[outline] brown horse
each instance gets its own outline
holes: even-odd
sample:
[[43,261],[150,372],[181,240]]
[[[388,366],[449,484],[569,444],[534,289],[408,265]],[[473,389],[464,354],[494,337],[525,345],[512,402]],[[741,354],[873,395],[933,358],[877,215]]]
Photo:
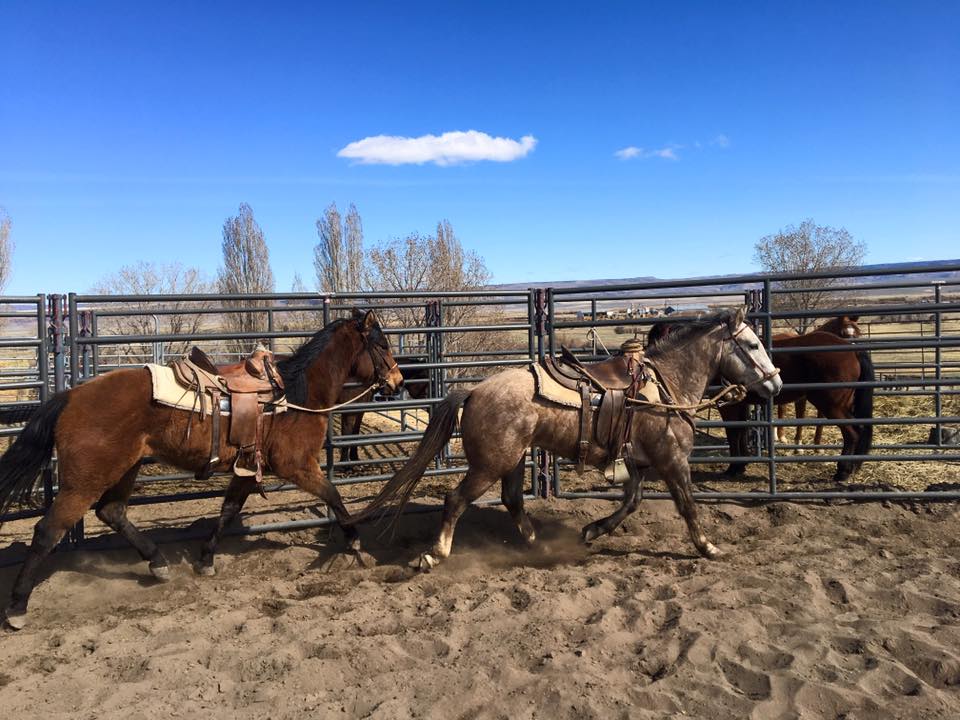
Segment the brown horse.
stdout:
[[[388,482],[368,507],[351,519],[353,523],[381,512],[389,502],[405,503],[430,462],[452,435],[460,405],[465,405],[461,422],[462,444],[470,466],[462,483],[446,496],[440,534],[431,551],[420,556],[418,566],[425,571],[450,554],[455,524],[464,510],[498,480],[502,482],[502,500],[527,543],[535,541],[535,531],[523,507],[524,456],[528,448],[535,445],[571,459],[579,457],[580,411],[538,398],[533,375],[528,368],[514,368],[489,377],[472,390],[456,390],[437,406],[419,447],[401,470]],[[732,382],[745,384],[764,397],[774,396],[782,386],[779,377],[753,331],[743,322],[744,312],[727,310],[686,325],[648,351],[647,360],[671,392],[674,402],[681,405],[698,404],[711,378],[718,373]],[[636,489],[644,471],[653,467],[668,486],[697,550],[705,557],[714,558],[720,553],[707,539],[699,523],[691,489],[688,457],[693,447],[693,425],[689,416],[659,407],[631,406],[628,463],[634,465],[621,507],[612,515],[583,528],[586,541],[613,530],[636,506]],[[585,462],[602,469],[610,459],[605,448],[594,442],[590,446]],[[622,355],[588,367],[593,375],[603,377],[613,364],[625,362]]]
[[[777,338],[773,340],[774,350],[796,350],[792,352],[776,353],[784,384],[835,383],[841,384],[875,380],[873,364],[867,352],[857,350],[846,340],[830,332],[815,331],[804,335]],[[833,419],[871,418],[873,407],[873,387],[834,387],[807,390],[803,389],[788,389],[778,395],[776,401],[777,405],[807,398],[823,417]],[[845,424],[837,425],[843,437],[842,455],[867,455],[872,445],[872,424],[865,423],[857,425]],[[748,452],[746,445],[747,431],[742,427],[725,427],[731,456],[745,456]],[[742,402],[720,407],[721,417],[726,421],[746,421],[749,404],[759,402],[758,397],[749,397]],[[846,480],[862,465],[862,461],[840,460],[834,478],[837,482]],[[733,461],[727,468],[726,475],[739,476],[746,471],[747,462]],[[804,351],[803,348],[819,346],[850,347],[849,351]]]
[[[14,584],[5,619],[12,628],[23,628],[29,599],[42,561],[66,532],[96,503],[96,515],[133,545],[159,581],[169,579],[169,566],[158,546],[127,519],[127,506],[142,459],[147,455],[192,472],[205,468],[211,451],[211,425],[190,412],[153,403],[150,371],[141,367],[113,371],[55,396],[38,409],[14,444],[0,459],[0,515],[15,501],[29,500],[40,472],[56,447],[59,466],[59,491],[47,512],[37,524],[27,558]],[[345,381],[367,362],[371,377],[393,393],[403,381],[376,316],[372,312],[332,322],[290,356],[277,362],[289,402],[317,410],[335,404]],[[333,511],[351,552],[360,553],[359,537],[336,488],[325,477],[320,456],[329,415],[289,409],[286,413],[265,416],[263,450],[265,465],[279,477],[292,482],[325,502]],[[203,548],[198,572],[213,574],[215,550],[222,531],[239,513],[248,495],[258,486],[254,478],[234,475],[227,489],[218,523]],[[220,464],[213,470],[226,471],[232,467],[237,453],[223,432],[219,449]]]
[[[406,357],[398,355],[394,357],[402,367],[406,392],[413,399],[423,399],[428,397],[430,391],[429,382],[430,369],[422,367],[428,360],[420,356],[414,356]],[[348,413],[341,413],[341,435],[360,435],[362,426],[363,412]],[[359,448],[356,446],[341,447],[340,462],[359,461]],[[357,391],[356,387],[345,387],[337,402],[345,402],[355,397]],[[360,397],[356,402],[369,402],[375,393],[371,391]],[[360,379],[354,381],[362,385],[367,381]]]
[[[845,339],[853,339],[861,337],[861,331],[858,324],[859,316],[841,316],[831,319],[816,327],[815,331],[829,332]],[[800,419],[805,418],[807,401],[805,396],[794,400],[795,418]],[[784,332],[773,336],[772,343],[775,348],[780,339],[788,337],[794,337],[799,334],[792,332]],[[813,444],[820,445],[822,440],[823,425],[816,425]],[[787,426],[777,426],[776,431],[778,443],[786,440]],[[795,428],[794,445],[801,445],[803,426],[799,425]],[[777,416],[779,420],[783,420],[785,416],[784,408],[786,404],[777,404]],[[818,413],[818,418],[823,418],[822,414]]]

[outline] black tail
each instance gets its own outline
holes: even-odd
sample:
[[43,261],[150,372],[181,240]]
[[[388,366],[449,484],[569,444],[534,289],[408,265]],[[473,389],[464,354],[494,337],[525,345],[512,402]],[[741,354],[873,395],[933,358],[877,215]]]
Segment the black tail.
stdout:
[[14,503],[25,504],[29,502],[40,473],[52,454],[55,439],[54,433],[58,420],[68,401],[67,393],[60,393],[38,407],[14,443],[0,458],[0,516],[5,515]]
[[[873,403],[874,387],[859,387],[855,389],[853,403],[853,417],[867,419],[873,417]],[[859,433],[854,452],[858,455],[868,455],[872,447],[873,427],[872,423],[858,426]],[[863,351],[856,353],[860,364],[859,381],[875,381],[875,372],[871,357],[868,352]],[[855,466],[859,467],[863,463],[857,462]]]
[[398,517],[429,464],[453,434],[456,425],[458,408],[465,403],[470,393],[468,390],[454,390],[448,394],[443,402],[437,405],[421,441],[413,455],[400,470],[387,482],[369,505],[357,514],[352,515],[348,523],[353,524],[363,521],[378,513],[382,515],[384,506],[395,501],[397,505],[396,512]]

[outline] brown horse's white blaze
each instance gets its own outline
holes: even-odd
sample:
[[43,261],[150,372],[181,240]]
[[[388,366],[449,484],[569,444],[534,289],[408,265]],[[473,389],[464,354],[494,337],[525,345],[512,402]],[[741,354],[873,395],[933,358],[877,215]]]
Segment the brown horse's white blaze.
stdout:
[[[152,401],[150,372],[144,368],[113,371],[57,396],[39,408],[16,441],[0,459],[0,513],[17,500],[28,499],[40,473],[55,447],[58,457],[60,486],[51,506],[37,524],[27,556],[14,585],[5,615],[10,627],[22,628],[40,564],[67,531],[95,504],[97,516],[136,548],[158,580],[169,577],[168,563],[157,545],[132,524],[125,514],[140,463],[148,455],[188,471],[201,471],[207,464],[211,448],[211,422],[189,412],[162,406]],[[278,365],[291,403],[317,409],[333,406],[347,378],[367,358],[372,375],[365,380],[381,384],[387,393],[397,391],[403,380],[375,314],[356,313],[353,318],[334,321]],[[359,538],[337,490],[324,475],[321,456],[329,415],[292,410],[265,418],[263,452],[266,466],[278,477],[293,482],[326,503],[334,513],[351,550],[360,553]],[[227,490],[216,528],[203,546],[198,572],[212,574],[215,548],[225,527],[237,516],[256,483],[254,478],[234,475]],[[227,433],[221,434],[218,471],[229,471],[238,451],[227,443]]]
[[[464,405],[461,423],[463,448],[470,466],[463,481],[446,496],[443,517],[436,543],[415,562],[422,569],[428,569],[450,555],[456,522],[468,506],[499,480],[502,486],[501,499],[527,543],[536,541],[535,530],[523,506],[523,458],[532,445],[571,459],[577,458],[579,447],[579,411],[538,398],[532,373],[520,367],[489,377],[470,392],[457,390],[438,405],[418,449],[402,469],[387,484],[370,505],[350,521],[355,522],[375,515],[392,502],[405,503],[430,461],[453,433],[459,406]],[[659,343],[646,354],[674,393],[673,402],[684,406],[699,402],[711,378],[718,372],[732,382],[747,385],[755,392],[772,397],[782,385],[777,372],[752,330],[744,322],[744,312],[730,310],[699,320]],[[653,468],[666,482],[697,550],[707,558],[717,557],[719,551],[707,538],[699,522],[693,499],[688,458],[693,446],[692,424],[676,412],[661,408],[639,407],[633,410],[630,438],[634,454],[627,459],[639,469]],[[611,516],[583,528],[586,541],[610,532],[637,507],[635,482],[633,473],[620,508]],[[609,460],[606,450],[594,443],[589,449],[585,462],[601,469]],[[623,362],[619,357],[607,362]]]

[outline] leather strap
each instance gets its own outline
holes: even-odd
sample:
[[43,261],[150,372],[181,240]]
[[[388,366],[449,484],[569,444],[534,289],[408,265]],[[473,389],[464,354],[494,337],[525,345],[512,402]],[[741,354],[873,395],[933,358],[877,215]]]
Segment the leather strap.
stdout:
[[590,418],[592,414],[591,410],[590,395],[590,385],[585,382],[579,385],[579,389],[581,397],[579,448],[578,457],[577,472],[582,474],[585,468],[586,460],[590,446]]
[[220,391],[213,390],[210,395],[212,408],[211,413],[212,426],[211,433],[211,447],[210,456],[206,466],[196,473],[195,477],[199,480],[203,480],[207,479],[212,475],[214,467],[220,462],[219,452],[221,424]]

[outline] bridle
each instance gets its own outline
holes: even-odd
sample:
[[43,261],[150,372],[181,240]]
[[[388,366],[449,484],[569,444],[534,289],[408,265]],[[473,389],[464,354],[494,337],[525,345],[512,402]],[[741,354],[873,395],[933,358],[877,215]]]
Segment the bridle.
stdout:
[[[373,342],[370,336],[371,333],[365,333],[361,330],[365,349],[369,357],[375,373],[376,382],[373,387],[378,389],[388,385],[388,379],[390,374],[398,368],[398,364],[391,356],[392,364],[387,360],[388,352],[383,349],[378,343]],[[378,327],[378,329],[382,335],[382,330]]]
[[738,339],[740,334],[750,327],[746,323],[741,321],[740,327],[734,332],[729,332],[729,325],[724,324],[727,328],[729,335],[723,339],[718,348],[717,365],[719,370],[719,364],[722,354],[723,342],[732,341],[741,355],[746,357],[759,373],[759,377],[748,383],[741,383],[745,389],[749,390],[750,388],[763,383],[779,374],[780,369],[774,366],[771,371],[765,371],[762,367],[755,359],[750,351],[743,346],[742,342]]

